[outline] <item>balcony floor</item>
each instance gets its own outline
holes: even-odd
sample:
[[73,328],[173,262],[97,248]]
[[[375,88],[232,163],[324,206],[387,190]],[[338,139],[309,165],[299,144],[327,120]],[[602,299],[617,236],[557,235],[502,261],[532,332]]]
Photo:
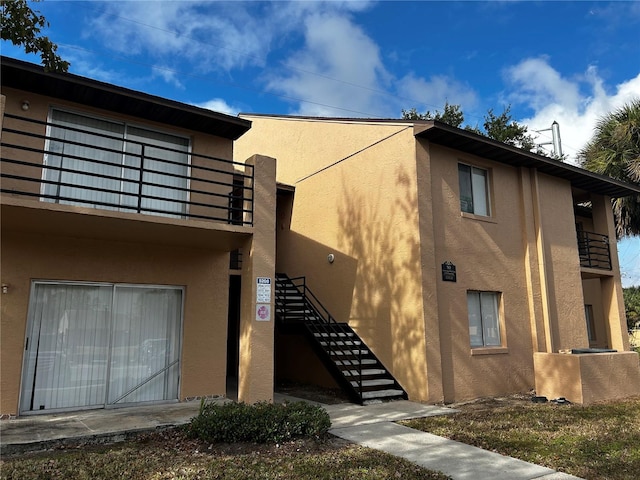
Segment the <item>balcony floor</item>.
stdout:
[[198,247],[226,251],[230,251],[240,247],[253,231],[252,227],[231,225],[209,221],[177,219],[133,213],[126,213],[82,207],[52,204],[33,200],[1,195],[1,225],[2,229],[41,234],[120,241]]

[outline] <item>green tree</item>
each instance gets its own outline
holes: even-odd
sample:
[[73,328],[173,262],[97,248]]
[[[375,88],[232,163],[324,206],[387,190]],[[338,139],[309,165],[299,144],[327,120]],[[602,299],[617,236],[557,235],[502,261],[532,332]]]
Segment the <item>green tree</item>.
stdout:
[[528,134],[528,128],[524,125],[518,124],[512,117],[510,111],[511,107],[508,105],[500,115],[495,115],[493,109],[488,110],[484,118],[483,130],[469,125],[463,127],[464,119],[464,115],[461,109],[460,105],[452,105],[446,102],[442,113],[438,111],[432,112],[428,111],[423,114],[417,112],[416,107],[409,110],[402,110],[402,118],[410,120],[436,120],[458,128],[462,128],[498,141],[530,151],[537,148],[532,136]]
[[[619,109],[608,114],[601,118],[596,125],[594,134],[592,138],[579,154],[579,160],[582,167],[588,170],[615,178],[623,181],[640,185],[640,98],[636,98]],[[640,235],[640,195],[631,195],[626,197],[615,199],[613,205],[616,224],[616,231],[618,238],[625,236]]]
[[489,109],[487,115],[485,116],[484,129],[488,137],[498,141],[530,151],[534,149],[536,145],[532,137],[527,134],[528,130],[526,126],[518,124],[512,117],[510,110],[511,106],[507,106],[499,117],[494,114],[493,109]]
[[0,0],[0,23],[1,39],[23,47],[26,53],[39,53],[46,71],[67,72],[70,63],[65,61],[56,53],[58,46],[47,37],[40,34],[41,29],[49,26],[47,20],[37,11],[32,10],[27,3],[27,0]]
[[631,330],[640,322],[640,287],[636,286],[623,289],[623,293],[625,308],[628,329]]
[[402,110],[402,118],[409,120],[434,120],[442,122],[455,127],[460,128],[464,121],[464,115],[459,105],[452,105],[445,101],[445,104],[443,112],[435,111],[433,114],[429,111],[423,114],[417,112],[416,107],[409,110]]

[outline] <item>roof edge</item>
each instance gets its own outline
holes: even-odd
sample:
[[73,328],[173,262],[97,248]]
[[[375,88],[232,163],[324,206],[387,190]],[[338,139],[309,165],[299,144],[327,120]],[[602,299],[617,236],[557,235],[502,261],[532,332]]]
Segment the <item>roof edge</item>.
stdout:
[[613,198],[619,198],[631,195],[640,194],[640,185],[619,180],[569,164],[485,137],[473,132],[457,128],[439,121],[431,120],[414,126],[414,135],[418,138],[424,138],[434,143],[500,162],[508,165],[535,168],[543,173],[569,180],[574,187],[596,193],[607,195]]
[[[3,86],[62,99],[124,114],[211,134],[234,140],[238,138],[251,128],[251,121],[196,106],[70,73],[46,72],[42,66],[5,56],[0,56],[0,63],[2,70],[1,82]],[[144,111],[149,111],[152,106],[159,119]]]

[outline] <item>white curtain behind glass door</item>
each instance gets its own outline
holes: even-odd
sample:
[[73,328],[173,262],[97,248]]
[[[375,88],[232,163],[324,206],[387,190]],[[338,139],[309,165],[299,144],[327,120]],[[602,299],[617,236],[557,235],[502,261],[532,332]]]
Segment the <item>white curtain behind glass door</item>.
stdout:
[[113,333],[108,404],[177,399],[178,394],[180,314],[181,310],[182,290],[161,288],[117,286],[113,324]]
[[36,283],[33,288],[27,354],[20,411],[32,411],[100,405],[105,402],[110,309],[112,300],[112,288],[105,286],[63,285]]

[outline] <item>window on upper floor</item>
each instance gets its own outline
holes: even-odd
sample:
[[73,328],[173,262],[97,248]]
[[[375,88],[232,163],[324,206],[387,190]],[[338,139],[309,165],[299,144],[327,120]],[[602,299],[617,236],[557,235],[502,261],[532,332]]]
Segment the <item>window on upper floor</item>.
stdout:
[[471,347],[491,347],[502,346],[500,327],[499,306],[500,292],[472,291],[467,291],[468,314],[470,341]]
[[109,120],[53,109],[51,113],[43,172],[42,200],[49,202],[127,212],[134,212],[180,218],[184,216],[188,199],[189,148],[191,143],[188,138]]
[[458,165],[461,212],[484,216],[490,216],[488,170],[460,163]]

